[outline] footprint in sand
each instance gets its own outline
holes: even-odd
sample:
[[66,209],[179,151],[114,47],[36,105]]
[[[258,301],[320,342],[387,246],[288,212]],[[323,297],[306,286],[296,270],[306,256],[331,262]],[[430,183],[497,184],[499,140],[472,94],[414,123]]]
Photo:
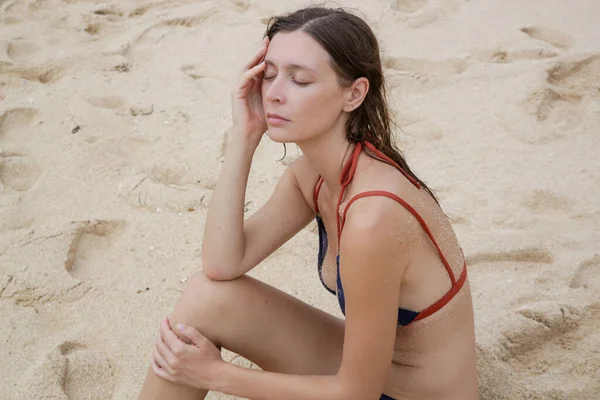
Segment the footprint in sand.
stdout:
[[27,108],[13,108],[5,111],[0,117],[0,144],[23,141],[23,136],[19,133],[23,130],[31,127],[38,123],[37,119],[38,113],[37,109]]
[[[505,351],[503,357],[521,378],[528,382],[528,386],[540,388],[539,398],[572,398],[573,388],[597,388],[597,383],[600,355],[598,348],[600,344],[600,334],[597,330],[597,324],[600,319],[600,304],[577,308],[569,305],[550,302],[536,302],[521,308],[513,319],[515,326],[505,329],[502,345]],[[577,397],[577,399],[597,398],[593,397]]]
[[441,1],[419,0],[392,0],[388,3],[390,9],[395,12],[406,14],[406,16],[403,20],[407,27],[415,29],[424,27],[432,23],[445,16],[452,15],[461,7],[465,0],[445,0]]
[[29,9],[28,4],[25,3],[27,2],[19,1],[9,1],[4,4],[0,3],[0,5],[4,7],[4,12],[8,13],[12,13],[25,14],[27,13]]
[[533,26],[529,27],[524,27],[519,30],[526,34],[530,37],[534,39],[543,41],[548,43],[556,47],[564,49],[570,48],[574,43],[574,39],[570,36],[556,30],[552,28],[543,26]]
[[139,116],[146,116],[150,115],[154,112],[154,108],[153,104],[144,104],[132,105],[125,99],[119,96],[112,96],[97,96],[88,98],[87,101],[92,106],[102,109],[115,111],[118,115],[128,115],[136,117]]
[[393,0],[389,6],[394,10],[406,13],[413,13],[421,9],[427,5],[428,0]]
[[450,59],[441,61],[396,57],[388,57],[384,59],[384,67],[390,69],[401,71],[414,72],[423,75],[451,75],[463,73],[467,68],[467,61],[462,59]]
[[582,288],[595,290],[596,292],[600,292],[600,254],[598,254],[593,257],[581,263],[576,272],[569,283],[569,287],[575,289]]
[[103,22],[89,22],[84,29],[85,32],[92,36],[93,36],[101,34],[105,25]]
[[534,138],[523,138],[528,141],[541,142],[561,138],[566,135],[565,131],[580,125],[585,113],[592,102],[600,100],[600,89],[598,85],[600,81],[600,53],[591,55],[581,55],[555,63],[547,72],[546,84],[531,94],[525,101],[525,107],[534,115],[538,122],[544,124],[544,131],[550,131],[545,133],[538,133]]
[[562,89],[572,91],[584,95],[593,95],[600,98],[600,91],[598,85],[600,81],[600,54],[578,56],[571,60],[567,60],[557,63],[547,71],[547,82]]
[[43,169],[34,162],[28,157],[17,153],[13,155],[4,155],[5,153],[0,151],[0,183],[5,187],[20,192],[25,192],[31,189],[41,178],[43,174]]
[[25,80],[45,84],[53,82],[57,80],[61,77],[62,70],[63,69],[57,66],[47,63],[33,67],[17,67],[7,68],[4,72],[18,77]]
[[533,364],[531,358],[531,353],[537,350],[546,343],[560,336],[577,328],[583,317],[582,313],[575,308],[567,305],[548,302],[540,302],[536,303],[531,303],[519,309],[516,313],[524,318],[515,318],[515,326],[508,329],[504,334],[506,340],[502,343],[504,350],[503,359],[506,361],[516,359],[517,362],[512,366],[517,368],[527,360],[529,364]]
[[96,15],[104,17],[109,21],[111,22],[115,22],[119,20],[124,16],[124,12],[118,9],[114,8],[101,8],[99,9],[94,11],[93,14]]
[[569,211],[570,202],[569,199],[553,193],[547,190],[534,190],[522,199],[521,204],[529,210],[536,213],[540,213],[558,211]]
[[156,2],[155,4],[149,4],[137,7],[132,11],[129,13],[128,17],[131,18],[142,16],[152,8],[156,6],[157,6]]
[[187,64],[180,68],[182,72],[190,77],[194,80],[197,80],[209,78],[213,78],[214,72],[209,69],[198,64]]
[[572,61],[564,61],[557,63],[547,71],[547,84],[530,95],[526,100],[525,105],[536,118],[538,122],[544,124],[544,131],[539,133],[534,138],[524,138],[530,141],[546,141],[565,137],[567,131],[580,125],[589,106],[600,99],[600,91],[597,84],[600,80],[600,54],[589,56],[578,56]]
[[215,72],[205,67],[198,64],[189,64],[181,67],[182,72],[194,80],[198,89],[202,91],[208,95],[217,91],[219,91],[225,81],[222,77],[218,76]]
[[[156,47],[156,43],[160,42],[164,37],[169,35],[175,31],[174,28],[182,27],[183,28],[193,28],[201,25],[214,16],[221,14],[221,9],[208,2],[201,4],[206,4],[206,9],[199,13],[195,11],[189,11],[195,13],[192,16],[170,17],[153,24],[134,36],[127,39],[125,43],[120,42],[118,50],[110,50],[106,54],[119,54],[131,60],[136,59],[143,54],[154,54]],[[145,12],[146,8],[151,6],[144,6],[140,12]],[[157,7],[157,4],[152,5]],[[135,10],[130,16],[135,13]]]
[[[161,33],[161,28],[168,27],[177,27],[192,28],[200,25],[213,16],[221,12],[217,7],[212,7],[200,14],[188,17],[179,17],[166,19],[155,24],[141,33],[134,44],[139,44],[142,42],[147,42],[156,43],[157,40],[160,40],[160,37],[164,36],[164,32]],[[160,32],[151,32],[157,30]]]
[[111,110],[125,110],[129,108],[129,103],[124,99],[118,96],[97,96],[93,97],[87,98],[87,102],[91,105],[95,107]]
[[474,265],[484,263],[515,262],[519,263],[538,264],[536,263],[548,264],[552,263],[554,259],[549,251],[539,248],[526,248],[516,250],[500,252],[487,252],[477,253],[467,258],[467,265]]
[[166,167],[154,166],[147,173],[133,175],[121,183],[119,196],[134,208],[146,208],[154,212],[170,211],[175,212],[184,212],[193,211],[204,207],[211,192],[209,185],[191,179],[184,169],[179,167]]
[[[93,246],[88,253],[86,245],[90,242],[96,244],[85,235],[85,230],[102,234],[101,229],[91,227],[95,222],[76,222],[58,226],[36,225],[34,229],[18,233],[8,250],[8,256],[11,262],[5,265],[7,275],[12,275],[12,279],[7,284],[1,294],[2,299],[9,299],[16,305],[23,307],[36,307],[52,302],[66,303],[80,300],[92,287],[80,279],[74,279],[73,275],[84,278],[102,275],[111,277],[123,260],[109,259],[110,254],[100,254],[111,263],[100,265],[93,260],[86,264],[91,255],[96,256]],[[13,223],[25,222],[28,214],[21,210],[17,216],[13,216]],[[0,224],[4,226],[11,222],[3,219]],[[87,271],[90,264],[94,271]],[[120,223],[109,221],[107,225]],[[65,269],[73,270],[71,275]],[[82,243],[81,247],[77,243]]]
[[401,126],[402,131],[404,135],[404,140],[413,139],[419,141],[437,142],[443,138],[443,129],[437,124],[432,121],[424,119],[417,119]]
[[150,9],[157,8],[172,7],[172,0],[165,0],[163,1],[155,1],[150,4],[147,4],[139,6],[130,12],[128,16],[130,18],[142,16],[146,14]]
[[84,31],[91,36],[96,36],[101,34],[110,29],[111,29],[111,24],[117,22],[123,18],[124,13],[118,9],[106,7],[107,8],[101,8],[83,17],[86,24]]
[[68,252],[64,266],[67,272],[75,278],[82,280],[99,278],[105,276],[110,272],[111,268],[118,267],[114,261],[110,260],[110,248],[123,229],[125,224],[121,221],[96,220],[81,223],[74,233]]
[[96,398],[108,399],[112,397],[115,384],[116,368],[108,356],[101,352],[90,349],[85,344],[74,341],[65,341],[38,360],[34,364],[24,375],[20,384],[19,398],[38,398],[40,393],[44,394],[44,398],[61,399],[87,399]]
[[475,50],[470,57],[471,58],[487,63],[495,63],[500,64],[524,61],[528,61],[552,58],[559,56],[559,54],[551,50],[545,49],[506,50],[502,49],[496,50]]
[[34,55],[41,50],[41,47],[34,42],[21,38],[14,38],[8,42],[7,49],[6,51],[8,56],[12,61],[17,62],[23,62],[28,60]]

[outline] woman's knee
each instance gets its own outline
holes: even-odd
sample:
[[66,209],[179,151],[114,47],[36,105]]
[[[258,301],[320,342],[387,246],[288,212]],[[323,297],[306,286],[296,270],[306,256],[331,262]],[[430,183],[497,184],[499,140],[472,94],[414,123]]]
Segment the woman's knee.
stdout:
[[231,291],[231,286],[236,284],[234,281],[219,281],[210,279],[203,271],[199,271],[192,276],[188,281],[187,285],[175,305],[171,318],[180,322],[199,328],[206,324],[214,323],[216,317],[223,316],[228,304],[232,300],[230,295]]

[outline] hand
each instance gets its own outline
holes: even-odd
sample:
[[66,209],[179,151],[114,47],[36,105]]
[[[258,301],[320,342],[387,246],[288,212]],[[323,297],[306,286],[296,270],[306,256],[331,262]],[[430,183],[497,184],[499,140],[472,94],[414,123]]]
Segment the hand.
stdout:
[[169,320],[165,317],[161,323],[157,340],[152,352],[151,365],[155,374],[161,378],[171,382],[201,389],[212,390],[213,383],[212,378],[215,374],[215,369],[220,363],[224,363],[219,349],[209,340],[193,327],[178,324],[178,336],[171,329]]
[[238,83],[234,89],[232,95],[232,106],[233,130],[237,133],[253,139],[258,143],[267,129],[267,126],[264,114],[261,91],[263,74],[266,67],[264,60],[268,47],[269,42],[269,38],[265,37],[260,48],[254,55],[245,67]]

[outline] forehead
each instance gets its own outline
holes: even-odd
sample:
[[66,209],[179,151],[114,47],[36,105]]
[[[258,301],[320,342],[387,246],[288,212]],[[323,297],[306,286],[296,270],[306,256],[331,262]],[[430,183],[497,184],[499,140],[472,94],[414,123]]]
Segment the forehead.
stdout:
[[302,31],[296,31],[292,32],[281,32],[274,35],[270,42],[265,59],[269,61],[278,67],[293,64],[307,66],[319,72],[324,72],[328,69],[332,70],[329,64],[329,55],[321,45],[309,35]]

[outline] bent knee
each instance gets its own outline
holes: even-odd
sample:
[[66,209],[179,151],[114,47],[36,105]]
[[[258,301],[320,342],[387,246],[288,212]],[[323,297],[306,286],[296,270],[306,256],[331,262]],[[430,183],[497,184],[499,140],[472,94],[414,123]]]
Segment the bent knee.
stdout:
[[231,299],[227,292],[231,292],[232,281],[221,281],[212,279],[202,271],[198,271],[189,279],[186,287],[175,305],[174,314],[197,319],[205,320],[219,314]]

